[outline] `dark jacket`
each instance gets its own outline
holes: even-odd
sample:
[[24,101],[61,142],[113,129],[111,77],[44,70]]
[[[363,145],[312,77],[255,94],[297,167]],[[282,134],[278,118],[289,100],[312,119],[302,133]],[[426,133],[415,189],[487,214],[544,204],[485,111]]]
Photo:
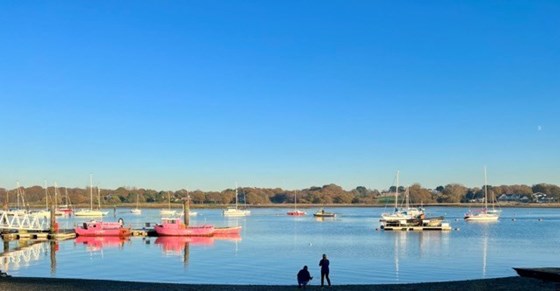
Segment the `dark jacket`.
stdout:
[[297,277],[298,281],[302,282],[311,280],[311,277],[309,271],[306,269],[302,269],[298,272]]
[[328,259],[322,259],[319,264],[320,267],[321,265],[321,273],[328,273],[329,271],[329,265],[330,263]]

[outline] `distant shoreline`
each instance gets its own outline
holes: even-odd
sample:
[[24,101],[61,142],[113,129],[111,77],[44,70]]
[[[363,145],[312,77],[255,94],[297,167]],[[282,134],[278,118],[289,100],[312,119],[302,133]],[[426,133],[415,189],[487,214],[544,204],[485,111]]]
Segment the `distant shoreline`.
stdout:
[[[22,291],[65,290],[195,290],[199,291],[220,290],[248,290],[252,291],[261,290],[281,291],[286,290],[297,290],[297,285],[226,285],[204,284],[183,284],[117,281],[109,280],[95,280],[51,278],[10,277],[0,278],[0,290]],[[458,291],[471,290],[489,290],[493,291],[508,290],[556,290],[555,283],[545,282],[535,279],[520,277],[506,277],[500,278],[457,281],[403,284],[355,285],[333,285],[333,289],[323,289],[323,290],[354,291],[362,290],[379,291],[383,290],[404,291],[421,290],[425,291],[440,290],[454,290]],[[308,286],[306,290],[321,290],[313,281],[313,285]]]
[[[341,208],[345,207],[366,208],[392,208],[393,205],[350,204],[298,204],[297,207],[302,209],[319,208]],[[496,205],[497,208],[560,208],[560,203],[506,203]],[[421,206],[425,208],[434,207],[468,208],[480,208],[485,205],[482,203],[434,203],[432,204],[424,204]],[[198,209],[222,209],[236,206],[233,204],[191,204],[189,208]],[[240,205],[239,208],[292,208],[295,206],[290,203],[286,203],[282,204],[272,204],[250,205]],[[169,207],[169,203],[140,203],[138,206],[142,208],[164,209]],[[122,203],[117,205],[101,205],[101,208],[107,209],[110,208],[136,208],[136,203]],[[74,209],[89,208],[89,204],[72,205]],[[176,209],[182,209],[182,203],[171,203],[170,207]],[[29,208],[44,208],[44,205],[30,205]]]

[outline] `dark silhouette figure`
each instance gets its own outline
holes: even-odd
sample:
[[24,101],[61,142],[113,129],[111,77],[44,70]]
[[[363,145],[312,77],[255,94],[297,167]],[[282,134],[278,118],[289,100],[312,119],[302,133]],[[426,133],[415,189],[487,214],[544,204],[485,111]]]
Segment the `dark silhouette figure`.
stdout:
[[304,290],[306,286],[312,278],[308,270],[308,266],[304,266],[303,269],[300,270],[297,275],[298,284],[298,288],[302,288],[303,286]]
[[321,266],[321,287],[324,287],[324,281],[325,277],[327,281],[329,287],[331,287],[331,284],[329,276],[329,265],[330,263],[328,259],[327,258],[326,254],[323,254],[321,261],[319,262],[319,266]]

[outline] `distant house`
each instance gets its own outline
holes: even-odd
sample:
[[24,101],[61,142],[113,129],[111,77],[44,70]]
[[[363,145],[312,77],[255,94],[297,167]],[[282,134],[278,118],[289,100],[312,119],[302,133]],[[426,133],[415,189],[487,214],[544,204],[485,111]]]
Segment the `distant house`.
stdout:
[[552,197],[547,197],[547,194],[539,192],[532,194],[533,200],[537,202],[538,203],[548,203],[555,202],[555,199]]
[[526,203],[530,201],[529,197],[526,196],[528,195],[516,194],[503,194],[498,197],[498,201],[501,202],[522,202]]

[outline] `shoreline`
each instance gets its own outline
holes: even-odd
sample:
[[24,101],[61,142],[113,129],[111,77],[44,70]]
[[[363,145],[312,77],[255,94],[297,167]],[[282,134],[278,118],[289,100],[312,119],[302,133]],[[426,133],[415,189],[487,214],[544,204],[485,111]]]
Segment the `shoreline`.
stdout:
[[[211,284],[181,284],[104,280],[49,278],[27,277],[1,277],[0,282],[0,290],[25,290],[29,291],[38,290],[198,290],[202,291],[213,290],[272,290],[276,291],[289,290],[299,290],[296,284],[292,285],[233,285]],[[387,290],[404,291],[421,290],[455,290],[460,291],[473,290],[556,290],[556,283],[543,281],[535,279],[516,276],[500,278],[457,281],[399,284],[357,285],[333,285],[332,289],[327,288],[323,290],[345,290],[349,291],[366,290],[376,291]],[[305,290],[322,290],[320,286],[316,285],[317,281],[313,281]]]
[[[347,207],[354,208],[393,208],[393,205],[367,204],[298,204],[298,208],[302,209],[321,208],[343,208]],[[560,203],[509,203],[507,204],[498,204],[496,208],[560,208]],[[424,204],[422,208],[433,207],[467,208],[479,208],[484,207],[483,203],[444,203],[440,204]],[[224,209],[230,207],[235,207],[235,205],[223,204],[190,204],[190,209]],[[293,204],[286,203],[284,204],[246,205],[242,205],[240,208],[256,209],[261,208],[294,208]],[[166,209],[170,206],[166,203],[140,203],[138,208],[155,209]],[[122,203],[118,205],[102,205],[101,209],[122,208],[136,208],[136,203]],[[74,209],[89,208],[89,204],[78,204],[73,206]],[[182,203],[171,204],[171,208],[176,209],[182,209]],[[30,205],[29,208],[36,209],[44,208],[44,205]]]

